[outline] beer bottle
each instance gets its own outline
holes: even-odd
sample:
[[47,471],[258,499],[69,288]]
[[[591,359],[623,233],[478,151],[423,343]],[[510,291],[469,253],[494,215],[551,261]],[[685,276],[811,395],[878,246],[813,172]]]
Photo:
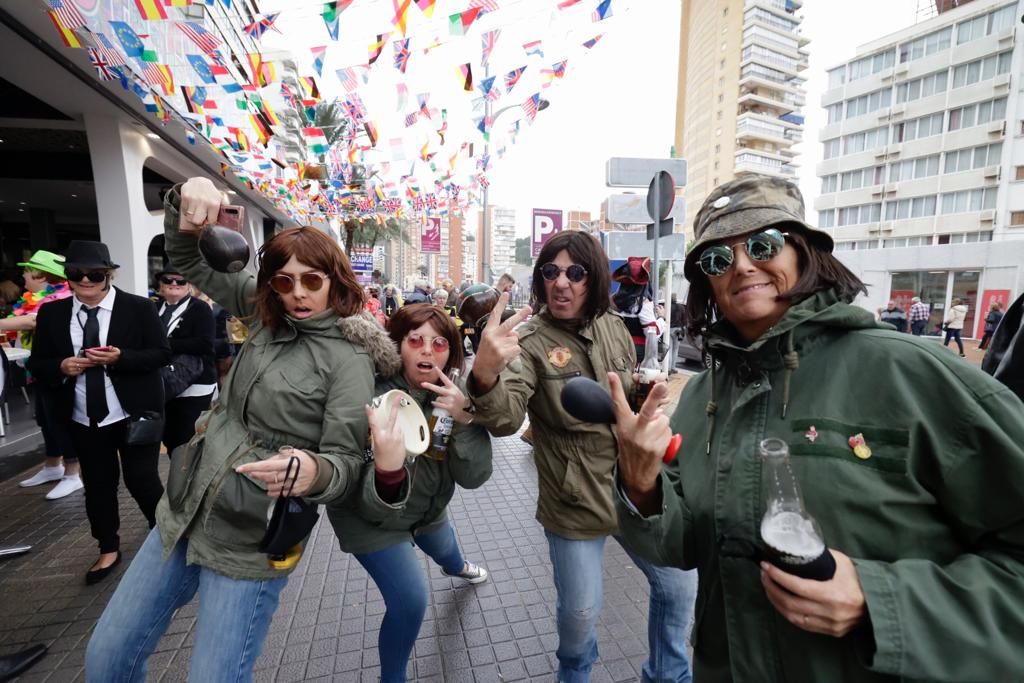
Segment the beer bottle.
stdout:
[[635,410],[639,411],[650,392],[657,377],[661,372],[658,356],[658,338],[657,331],[649,326],[645,331],[645,352],[644,357],[640,363],[637,370],[639,378],[634,391]]
[[[454,421],[449,412],[441,407],[434,407],[429,420],[429,427],[431,434],[431,443],[424,455],[435,460],[442,460],[447,456],[448,444],[451,437]],[[460,373],[458,369],[454,368],[449,372],[449,379],[457,385]]]

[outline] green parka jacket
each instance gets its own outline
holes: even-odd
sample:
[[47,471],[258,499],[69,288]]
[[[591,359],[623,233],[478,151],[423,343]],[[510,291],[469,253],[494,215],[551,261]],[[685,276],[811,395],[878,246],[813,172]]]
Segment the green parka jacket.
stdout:
[[[626,545],[654,563],[700,570],[694,637],[694,680],[770,682],[951,681],[1019,681],[1024,673],[1024,404],[1006,388],[933,341],[895,332],[862,309],[839,301],[832,292],[821,292],[790,308],[776,326],[747,347],[735,342],[729,323],[717,324],[706,342],[718,367],[690,380],[672,419],[672,430],[685,438],[677,459],[663,469],[661,513],[642,519],[616,491],[617,509]],[[768,436],[786,439],[807,509],[821,525],[826,543],[853,558],[865,596],[868,620],[842,639],[810,633],[791,625],[767,602],[754,558],[763,511],[757,443]],[[848,439],[861,433],[872,453],[865,460],[854,455]]]
[[[355,554],[371,553],[411,539],[413,534],[433,532],[446,520],[446,509],[455,491],[456,484],[466,489],[473,489],[483,485],[492,475],[492,451],[489,434],[474,421],[469,425],[455,422],[446,459],[441,461],[422,456],[406,464],[406,474],[399,500],[394,503],[386,503],[377,495],[373,460],[366,463],[359,490],[349,498],[327,506],[329,517],[343,551]],[[377,396],[395,388],[404,391],[415,399],[426,417],[432,412],[431,394],[423,389],[410,390],[403,376],[398,374],[390,378],[378,379],[375,390]]]
[[520,363],[513,363],[501,373],[496,385],[485,394],[479,394],[471,375],[467,383],[477,412],[477,421],[498,437],[518,431],[528,411],[533,431],[534,456],[539,478],[537,518],[544,528],[562,537],[579,540],[596,538],[617,532],[617,525],[611,492],[612,474],[618,445],[609,425],[585,423],[569,415],[561,405],[560,393],[569,379],[581,376],[592,378],[608,389],[607,373],[613,371],[618,374],[627,393],[631,388],[635,357],[633,342],[621,318],[610,312],[600,315],[585,325],[557,320],[543,310],[517,329],[521,351]]
[[[375,361],[384,372],[394,372],[400,362],[391,340],[377,323],[360,315],[341,319],[331,311],[305,320],[286,319],[276,332],[249,318],[250,332],[225,381],[220,399],[199,420],[193,444],[201,444],[201,456],[191,476],[172,476],[157,509],[157,524],[167,554],[182,537],[189,538],[187,560],[235,579],[277,578],[292,571],[270,568],[267,556],[256,549],[266,530],[270,500],[264,483],[235,472],[236,466],[274,456],[282,445],[302,449],[316,456],[320,472],[308,500],[322,504],[356,492],[364,465],[367,425],[364,406],[372,399]],[[178,233],[178,187],[165,197],[165,245],[172,263],[193,283],[240,319],[254,314],[255,277],[247,271],[227,275],[213,271],[202,262],[195,237]]]

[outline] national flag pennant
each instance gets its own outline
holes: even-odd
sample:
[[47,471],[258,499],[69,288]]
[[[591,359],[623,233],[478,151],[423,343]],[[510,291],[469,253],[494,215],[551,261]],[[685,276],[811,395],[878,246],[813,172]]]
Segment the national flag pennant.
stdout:
[[522,66],[507,73],[504,78],[506,93],[510,93],[522,76],[527,67],[526,66]]
[[406,71],[409,59],[411,55],[409,48],[410,39],[396,40],[393,44],[395,52],[394,59],[394,65],[403,75]]
[[481,64],[486,65],[501,33],[501,29],[495,29],[483,33],[481,37],[482,45],[482,55]]
[[377,40],[368,46],[368,64],[371,65],[376,62],[383,50],[385,45],[388,41],[391,32],[386,33],[377,34]]
[[544,54],[542,48],[542,41],[539,40],[528,42],[523,44],[523,48],[527,55],[527,56],[536,55],[543,58]]
[[310,47],[313,58],[313,65],[318,75],[322,76],[322,72],[323,68],[325,55],[327,47],[326,46]]
[[398,105],[396,111],[400,112],[406,108],[408,101],[409,93],[407,84],[403,83],[399,83],[396,88],[397,94],[397,101]]
[[591,39],[586,41],[581,45],[588,49],[592,49],[604,35],[603,33],[597,35]]
[[320,93],[315,81],[314,77],[299,77],[298,82],[305,92],[307,96],[305,99],[309,99],[315,101],[321,98]]
[[423,93],[417,95],[419,107],[419,111],[421,115],[428,119],[432,119],[432,113],[428,106],[428,102],[430,95],[429,93]]
[[355,0],[344,0],[337,2],[328,2],[324,4],[322,15],[331,40],[337,41],[339,33],[339,15]]
[[554,80],[558,80],[564,78],[567,60],[562,61],[552,65],[551,68],[545,68],[541,69],[542,87],[546,88],[551,86]]
[[342,101],[341,105],[350,118],[358,125],[362,125],[366,121],[367,111],[358,93],[353,93],[350,97]]
[[532,123],[538,113],[540,97],[539,93],[533,95],[522,104],[522,108],[527,119]]
[[494,91],[498,90],[494,87],[494,83],[496,79],[496,76],[491,76],[481,80],[478,86],[483,96],[488,99],[493,100],[500,96],[500,91],[495,96]]
[[94,67],[100,80],[112,80],[119,79],[120,75],[116,68],[112,67],[104,58],[102,54],[95,48],[88,48],[87,50],[89,55],[90,61]]
[[603,20],[612,16],[611,5],[612,0],[603,0],[594,11],[592,16],[594,23]]
[[406,128],[410,127],[415,124],[418,119],[419,113],[418,111],[413,112],[406,116],[404,123]]
[[473,91],[473,80],[471,67],[470,63],[458,65],[459,73],[463,83],[463,90],[468,91]]
[[54,10],[50,10],[48,14],[58,33],[62,41],[66,47],[77,48],[82,48],[83,46],[80,40],[75,32],[63,24],[60,18]]
[[173,75],[170,69],[167,65],[161,64],[147,63],[143,70],[144,80],[151,85],[161,87],[166,95],[172,95],[174,92],[174,82]]
[[254,85],[259,88],[265,87],[276,80],[276,69],[273,62],[264,61],[261,53],[249,53],[247,57],[252,75],[250,81]]
[[177,27],[198,46],[203,52],[208,54],[218,49],[223,42],[200,24],[196,22],[177,22]]
[[136,6],[142,18],[146,20],[165,20],[168,18],[163,6],[161,0],[134,0]]
[[141,39],[128,23],[123,22],[109,21],[110,25],[113,29],[116,37],[122,46],[126,55],[130,57],[141,57],[145,51],[144,45]]
[[148,112],[155,113],[160,120],[166,122],[170,120],[170,114],[162,99],[158,95],[152,94],[152,102],[144,102],[144,107]]
[[205,88],[188,86],[181,86],[181,90],[185,101],[186,107],[190,113],[197,114],[205,114],[204,107],[206,100]]
[[178,7],[186,7],[192,5],[192,0],[164,0],[165,5],[169,6]]
[[561,0],[557,5],[557,9],[563,10],[568,8],[579,3],[582,0]]
[[95,32],[93,34],[97,42],[95,48],[108,64],[112,66],[127,66],[127,60],[121,50],[117,49],[109,39],[103,33]]
[[365,131],[370,141],[371,147],[376,147],[378,136],[378,131],[375,123],[371,121],[366,121],[363,125]]
[[420,151],[420,159],[426,162],[430,160],[435,154],[429,152],[429,141],[427,141],[422,147]]
[[280,13],[279,12],[260,16],[260,18],[244,26],[243,31],[253,38],[258,39],[262,38],[263,34],[272,29],[280,34],[280,30],[274,25]]
[[436,0],[415,0],[416,4],[418,7],[429,20],[432,16],[435,6]]
[[401,34],[402,36],[406,35],[408,20],[408,14],[412,0],[393,0],[393,4],[395,15],[392,22]]
[[346,92],[351,92],[357,88],[359,84],[355,71],[352,67],[341,69],[337,69],[336,74],[339,81]]
[[267,121],[260,114],[250,114],[249,118],[253,128],[257,133],[261,145],[265,147],[273,133]]
[[480,12],[478,16],[481,17],[490,12],[498,11],[499,7],[496,0],[470,0],[469,9],[479,8]]
[[423,51],[424,54],[428,54],[432,50],[436,48],[441,46],[442,44],[439,37],[435,37],[431,42],[431,43],[426,46]]
[[52,9],[60,18],[63,25],[70,29],[77,29],[87,25],[84,18],[73,0],[50,0],[49,4]]
[[458,36],[464,36],[471,25],[479,16],[481,8],[475,7],[449,16],[449,30],[451,35]]

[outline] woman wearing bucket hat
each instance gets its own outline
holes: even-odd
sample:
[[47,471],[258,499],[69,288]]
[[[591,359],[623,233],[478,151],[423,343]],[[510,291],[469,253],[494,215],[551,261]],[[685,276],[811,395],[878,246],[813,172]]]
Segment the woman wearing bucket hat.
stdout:
[[111,282],[118,265],[112,262],[106,243],[76,239],[70,243],[64,268],[74,296],[41,307],[28,369],[51,391],[58,418],[68,424],[80,458],[90,530],[99,545],[100,557],[86,574],[86,583],[95,584],[110,574],[121,560],[118,488],[122,470],[126,486],[151,527],[155,524],[155,509],[163,490],[158,470],[159,438],[140,443],[131,438],[130,424],[144,417],[163,415],[163,389],[159,369],[170,360],[170,349],[151,300],[115,288]]
[[[36,419],[43,436],[46,458],[43,468],[30,478],[19,483],[23,487],[31,487],[54,481],[58,484],[45,495],[49,501],[62,498],[83,488],[78,460],[74,443],[65,424],[58,420],[53,410],[54,402],[44,386],[37,384],[34,397]],[[27,261],[16,264],[23,268],[26,291],[16,304],[10,317],[0,321],[0,330],[18,330],[17,339],[22,347],[31,350],[38,311],[41,306],[50,302],[70,297],[72,293],[66,281],[63,256],[44,250],[38,250]]]
[[[750,175],[715,188],[695,218],[696,241],[683,266],[691,285],[686,309],[692,330],[702,333],[713,362],[709,371],[690,380],[671,419],[652,410],[632,415],[615,380],[619,443],[617,510],[627,546],[654,562],[700,570],[694,641],[694,677],[703,681],[780,681],[1017,680],[1024,671],[1024,515],[1020,504],[1024,467],[1024,406],[1007,388],[933,344],[876,323],[871,313],[850,303],[866,286],[832,256],[832,238],[804,222],[804,203],[796,187],[780,179]],[[804,580],[761,561],[760,525],[764,511],[758,443],[769,436],[786,442],[807,510],[817,520],[837,568],[829,581]],[[685,436],[680,456],[663,468],[659,459],[672,432]]]

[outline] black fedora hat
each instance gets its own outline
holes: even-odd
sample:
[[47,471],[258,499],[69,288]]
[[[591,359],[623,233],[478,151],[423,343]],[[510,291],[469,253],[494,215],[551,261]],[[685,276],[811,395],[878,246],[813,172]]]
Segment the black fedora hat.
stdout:
[[108,246],[100,241],[80,240],[71,241],[66,254],[65,267],[76,267],[80,269],[118,269],[119,265],[111,262]]

